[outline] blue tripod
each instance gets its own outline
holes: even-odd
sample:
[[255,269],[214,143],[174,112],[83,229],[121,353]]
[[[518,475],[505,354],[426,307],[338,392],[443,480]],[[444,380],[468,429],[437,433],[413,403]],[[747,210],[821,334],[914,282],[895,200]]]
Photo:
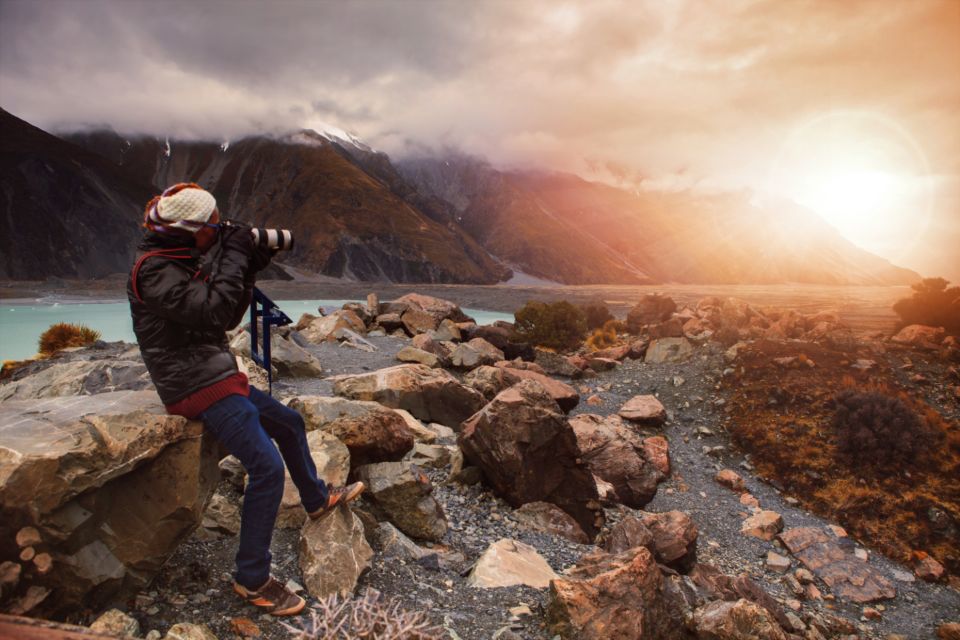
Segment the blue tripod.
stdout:
[[[271,326],[285,326],[291,324],[292,320],[278,308],[276,304],[260,290],[256,286],[253,290],[253,297],[250,307],[251,354],[253,360],[267,371],[269,387],[268,393],[272,394],[271,343]],[[258,339],[259,333],[262,333],[262,358],[260,354],[260,345]],[[257,317],[262,319],[261,329],[258,330]]]

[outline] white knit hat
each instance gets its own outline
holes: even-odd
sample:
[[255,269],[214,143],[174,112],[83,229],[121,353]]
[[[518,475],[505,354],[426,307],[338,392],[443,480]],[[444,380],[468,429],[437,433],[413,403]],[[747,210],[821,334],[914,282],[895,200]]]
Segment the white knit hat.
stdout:
[[167,188],[156,202],[149,210],[147,216],[149,222],[170,228],[181,229],[194,233],[204,226],[216,208],[216,201],[212,194],[196,185],[181,183]]

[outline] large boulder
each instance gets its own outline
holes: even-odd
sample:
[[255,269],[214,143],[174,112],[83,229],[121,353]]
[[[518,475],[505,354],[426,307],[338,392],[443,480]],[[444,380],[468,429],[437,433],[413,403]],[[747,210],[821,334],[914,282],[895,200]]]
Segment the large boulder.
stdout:
[[412,307],[402,314],[401,319],[404,327],[409,334],[413,336],[429,332],[435,330],[438,325],[438,320],[432,315],[424,311]]
[[442,539],[447,530],[447,522],[441,506],[432,496],[433,487],[426,475],[414,465],[406,462],[388,462],[361,466],[357,470],[357,477],[367,485],[367,495],[374,503],[399,530],[414,538],[437,541]]
[[310,320],[303,328],[299,330],[301,336],[311,343],[318,344],[337,340],[336,334],[339,329],[346,329],[361,334],[366,330],[364,320],[351,310],[337,310],[328,315]]
[[669,319],[677,307],[675,302],[669,297],[659,294],[647,294],[629,311],[626,320],[628,328],[631,333],[638,333],[646,325],[658,323]]
[[644,547],[637,547],[616,555],[597,552],[585,556],[563,577],[551,581],[547,618],[551,631],[565,639],[594,640],[677,640],[686,637],[684,629],[672,615],[673,607],[663,588],[664,582],[653,554]]
[[416,364],[406,364],[383,369],[371,373],[336,377],[334,385],[334,394],[351,399],[374,401],[389,407],[407,410],[418,419],[429,422],[435,422],[456,428],[461,422],[480,409],[485,402],[481,393],[462,384],[448,372]]
[[441,366],[440,358],[434,354],[410,345],[407,345],[397,352],[396,359],[402,362],[421,364],[433,368],[437,368]]
[[416,293],[410,293],[396,299],[394,302],[407,305],[412,308],[418,309],[427,313],[434,317],[437,324],[446,319],[452,320],[455,323],[472,321],[472,319],[464,313],[459,306],[452,302],[443,299]]
[[366,539],[362,522],[346,505],[342,505],[318,519],[308,521],[301,531],[299,550],[299,563],[305,588],[312,597],[322,599],[334,593],[346,598],[352,594],[362,573],[371,566],[373,551]]
[[[315,429],[307,434],[307,443],[319,477],[329,486],[343,486],[347,481],[351,466],[351,456],[349,450],[334,434]],[[302,505],[299,491],[286,468],[283,495],[275,526],[279,528],[295,529],[300,527],[306,520],[306,512]]]
[[639,522],[652,533],[651,550],[659,563],[663,564],[683,573],[692,569],[696,562],[697,556],[697,550],[698,528],[686,513],[679,511],[671,511],[660,513],[640,513]]
[[17,380],[0,385],[0,401],[44,398],[64,396],[89,395],[113,391],[148,389],[153,386],[145,366],[141,361],[107,359],[109,360],[81,360],[58,363]]
[[298,396],[286,401],[289,407],[303,415],[307,431],[322,430],[335,436],[349,448],[351,465],[355,467],[370,463],[400,460],[414,445],[414,435],[404,418],[395,411],[375,402],[351,400],[338,397],[310,396]]
[[553,503],[574,518],[590,537],[597,532],[601,518],[596,484],[590,471],[581,461],[576,434],[551,396],[542,385],[532,380],[524,380],[500,393],[480,411],[464,422],[458,442],[467,461],[481,469],[495,491],[515,507],[530,502],[543,501]]
[[[35,527],[40,541],[33,545],[34,551],[53,560],[46,572],[28,572],[15,591],[5,589],[4,609],[39,615],[58,615],[81,606],[98,609],[110,601],[130,595],[148,583],[176,548],[198,525],[220,477],[217,442],[206,436],[201,423],[168,415],[153,391],[122,391],[86,396],[0,403],[0,538],[11,542],[22,527]],[[0,561],[18,562],[17,551],[8,544],[0,554]],[[23,607],[22,597],[28,598],[35,607]]]
[[512,383],[517,381],[505,371],[505,368],[497,366],[481,366],[465,374],[463,380],[465,384],[481,393],[487,401],[491,400],[499,393],[510,386]]
[[558,375],[570,378],[579,378],[583,376],[583,371],[572,363],[565,357],[555,352],[540,348],[535,348],[535,352],[536,356],[534,362],[538,365],[547,373],[551,375]]
[[[323,372],[320,362],[308,351],[291,340],[287,339],[276,333],[271,336],[271,364],[280,376],[295,377],[320,377]],[[235,355],[248,356],[251,352],[251,337],[248,332],[242,331],[230,343],[231,350]]]
[[570,418],[569,423],[575,434],[580,457],[591,473],[612,485],[618,501],[633,508],[640,508],[652,500],[656,494],[658,484],[665,479],[664,474],[647,459],[647,452],[643,440],[618,416],[602,416],[590,414],[581,414]]

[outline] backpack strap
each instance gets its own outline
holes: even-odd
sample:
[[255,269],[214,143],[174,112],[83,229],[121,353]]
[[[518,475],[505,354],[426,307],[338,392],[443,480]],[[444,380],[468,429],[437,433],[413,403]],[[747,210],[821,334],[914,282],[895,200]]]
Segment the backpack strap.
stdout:
[[140,295],[137,283],[139,270],[144,261],[148,258],[153,257],[164,257],[174,259],[192,259],[193,257],[188,248],[173,248],[169,249],[160,249],[147,252],[138,258],[132,270],[131,275],[132,288],[134,295],[139,302],[143,303],[143,299]]

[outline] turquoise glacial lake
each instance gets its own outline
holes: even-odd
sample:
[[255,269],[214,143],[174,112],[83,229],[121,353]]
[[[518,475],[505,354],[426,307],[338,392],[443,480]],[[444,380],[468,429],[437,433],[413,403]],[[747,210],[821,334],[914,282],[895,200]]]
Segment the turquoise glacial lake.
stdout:
[[[0,360],[24,359],[36,354],[40,334],[53,323],[63,322],[81,324],[100,332],[102,340],[136,342],[131,323],[128,303],[114,300],[95,302],[54,301],[41,299],[34,301],[0,301]],[[322,307],[326,313],[339,308],[346,302],[360,302],[356,300],[285,300],[276,302],[280,309],[295,321],[304,313],[317,313],[318,307]],[[498,320],[514,321],[512,314],[474,309],[464,309],[465,313],[473,318],[480,324],[490,324]]]

